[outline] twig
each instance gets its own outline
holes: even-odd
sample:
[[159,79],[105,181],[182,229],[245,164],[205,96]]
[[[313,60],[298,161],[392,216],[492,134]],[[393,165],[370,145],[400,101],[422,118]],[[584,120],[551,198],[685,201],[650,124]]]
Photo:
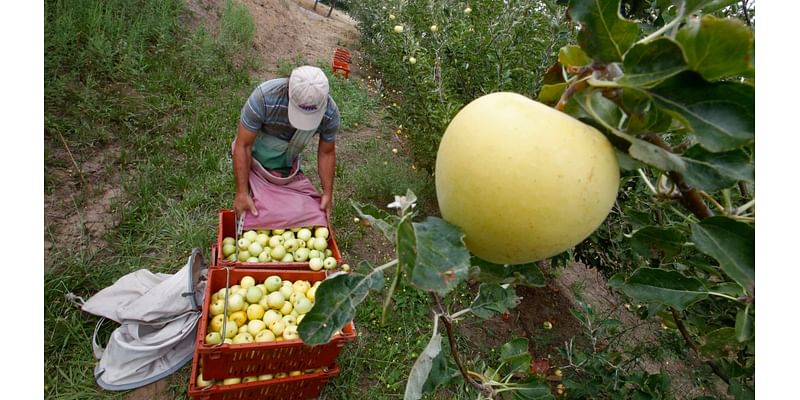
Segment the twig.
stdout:
[[[674,308],[670,308],[674,321],[685,341],[699,358],[701,357],[699,348],[695,342],[691,338],[680,316]],[[730,378],[721,368],[718,364],[710,360],[702,360],[711,367],[712,371],[727,384],[730,384]]]
[[78,165],[65,139],[60,132],[56,131],[63,144],[75,168],[79,175],[79,177],[83,187],[91,193],[91,187],[87,185],[83,173],[81,169]]
[[579,71],[575,79],[565,90],[555,107],[558,111],[563,111],[567,103],[574,93],[578,92],[584,89],[588,86],[588,81],[584,78],[589,77],[593,70],[589,67],[582,67]]
[[[681,196],[680,200],[682,204],[694,214],[700,220],[713,216],[712,212],[704,202],[700,194],[697,190],[686,183],[685,179],[681,173],[674,171],[669,171],[668,176],[681,192]],[[673,152],[669,145],[657,134],[650,133],[643,136],[646,140],[670,152]]]
[[494,394],[491,388],[483,385],[473,379],[462,363],[456,346],[452,325],[452,320],[448,313],[445,310],[442,304],[441,299],[436,293],[432,292],[430,293],[441,319],[444,324],[449,341],[451,354],[462,375],[469,384],[475,388],[483,395],[489,399],[492,399]]

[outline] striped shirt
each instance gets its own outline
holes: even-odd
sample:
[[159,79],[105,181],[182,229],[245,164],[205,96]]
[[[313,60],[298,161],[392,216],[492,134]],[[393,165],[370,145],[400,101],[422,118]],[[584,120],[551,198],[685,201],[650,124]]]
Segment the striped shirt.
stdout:
[[[260,135],[269,135],[276,136],[283,140],[290,141],[296,129],[290,123],[288,117],[288,78],[279,78],[264,82],[256,87],[241,110],[240,120],[245,128]],[[340,117],[339,110],[333,99],[329,94],[325,113],[317,130],[321,140],[327,142],[334,142],[337,131],[340,124]]]

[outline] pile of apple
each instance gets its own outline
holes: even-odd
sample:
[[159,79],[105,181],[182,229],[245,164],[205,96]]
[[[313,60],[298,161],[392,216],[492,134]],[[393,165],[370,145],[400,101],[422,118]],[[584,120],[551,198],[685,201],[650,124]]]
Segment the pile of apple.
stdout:
[[317,272],[323,268],[330,270],[335,268],[337,264],[336,259],[332,256],[332,252],[328,247],[329,230],[325,227],[300,227],[302,228],[263,230],[247,230],[238,241],[232,237],[223,238],[221,253],[227,261],[238,261],[248,263],[285,262],[308,262],[311,269]]
[[[263,283],[257,283],[256,279],[249,275],[243,277],[239,283],[228,288],[222,288],[211,296],[209,308],[209,323],[205,343],[209,345],[224,343],[235,345],[259,342],[269,342],[298,339],[297,326],[314,305],[316,291],[322,281],[311,284],[307,280],[287,281],[276,275],[269,276]],[[226,304],[227,306],[227,324],[225,320]]]
[[297,376],[305,374],[318,373],[327,370],[327,368],[308,369],[303,371],[298,370],[289,372],[284,372],[272,374],[267,374],[256,376],[250,376],[238,378],[227,378],[221,381],[209,379],[209,380],[204,379],[202,375],[202,368],[201,366],[196,382],[197,388],[203,388],[212,385],[221,383],[223,385],[234,385],[242,383],[247,383],[257,381],[264,381],[289,377]]

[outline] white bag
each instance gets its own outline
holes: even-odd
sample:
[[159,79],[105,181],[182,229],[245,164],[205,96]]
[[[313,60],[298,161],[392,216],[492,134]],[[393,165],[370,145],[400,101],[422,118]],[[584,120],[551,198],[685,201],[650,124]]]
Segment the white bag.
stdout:
[[[112,285],[100,291],[82,305],[82,310],[102,317],[98,322],[92,340],[94,355],[99,360],[95,368],[95,378],[99,386],[107,390],[127,390],[143,386],[163,378],[175,372],[192,359],[194,350],[197,324],[200,318],[207,274],[200,249],[193,249],[186,265],[174,275],[155,273],[142,269],[123,276]],[[107,318],[121,324],[113,333],[105,350],[97,342],[97,332]]]

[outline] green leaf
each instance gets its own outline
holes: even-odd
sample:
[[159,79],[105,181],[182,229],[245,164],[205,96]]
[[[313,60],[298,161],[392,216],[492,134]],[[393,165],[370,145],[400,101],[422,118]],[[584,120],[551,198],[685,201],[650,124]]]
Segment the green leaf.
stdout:
[[538,380],[534,377],[527,377],[529,378],[516,383],[515,388],[512,392],[513,398],[519,400],[550,400],[555,399],[551,392],[551,387],[545,382]]
[[750,313],[751,306],[749,303],[744,309],[740,310],[737,314],[735,326],[735,335],[738,342],[745,342],[754,337],[754,315]]
[[422,290],[434,291],[441,295],[445,295],[459,283],[468,276],[470,264],[470,255],[464,244],[464,233],[457,227],[437,217],[428,217],[423,223],[413,223],[416,238],[417,250],[416,262],[411,275],[411,284]]
[[399,266],[406,271],[411,271],[416,263],[416,237],[413,224],[410,217],[404,217],[397,227],[395,240]]
[[622,88],[622,107],[625,111],[627,115],[626,124],[626,132],[629,134],[635,134],[641,132],[662,132],[668,130],[672,122],[672,117],[668,114],[659,108],[654,106],[652,99],[647,93],[630,88]]
[[651,87],[687,69],[687,65],[680,46],[671,39],[664,37],[648,43],[634,45],[625,55],[624,62],[624,75],[616,82],[622,86],[643,87]]
[[567,85],[566,83],[559,83],[557,84],[547,85],[543,85],[538,96],[538,101],[547,104],[553,104],[557,103],[560,99]]
[[682,249],[686,239],[682,233],[676,229],[650,226],[637,231],[632,235],[631,242],[631,247],[638,253],[643,256],[648,258],[669,259],[679,254]]
[[472,313],[483,319],[488,319],[494,316],[507,312],[511,309],[515,308],[520,302],[512,285],[505,288],[498,284],[488,284],[484,283],[479,286],[479,294],[470,306]]
[[709,357],[729,357],[738,347],[735,336],[735,330],[731,327],[723,327],[710,332],[703,337],[703,345],[699,347],[701,355],[702,354]]
[[706,150],[701,145],[694,145],[681,155],[687,165],[684,175],[688,184],[709,192],[731,187],[739,181],[755,182],[755,169],[748,155],[742,150],[733,150],[725,152],[714,153]]
[[394,242],[396,225],[399,220],[399,217],[391,215],[384,211],[370,204],[361,204],[351,200],[351,204],[361,219],[368,221],[370,225],[382,232],[387,239]]
[[409,375],[404,395],[404,400],[417,400],[421,398],[423,391],[424,384],[428,380],[429,374],[432,368],[434,358],[440,354],[441,350],[441,335],[436,331],[423,351],[416,360]]
[[517,337],[504,344],[501,348],[501,361],[506,364],[507,364],[511,372],[525,372],[529,369],[531,361],[531,356],[528,351],[529,343],[527,338],[521,337]]
[[561,48],[558,55],[558,60],[562,65],[573,66],[579,67],[588,65],[592,63],[592,59],[578,46],[574,45],[568,45]]
[[625,294],[641,302],[653,302],[668,305],[680,311],[698,301],[705,299],[708,295],[701,281],[687,277],[675,271],[670,271],[641,267],[634,271],[626,281],[622,288]]
[[520,285],[530,287],[545,287],[545,277],[536,263],[512,265],[501,265],[488,262],[473,255],[470,262],[473,267],[470,272],[471,276],[481,282],[493,284],[507,284]]
[[665,81],[648,92],[658,106],[668,111],[685,124],[697,137],[700,143],[709,151],[719,152],[733,149],[754,142],[755,130],[755,91],[753,87],[745,84],[730,82],[708,83],[698,73],[687,71]]
[[732,380],[728,388],[729,394],[733,395],[735,400],[755,400],[755,392],[754,388],[737,380]]
[[623,56],[638,38],[641,31],[635,22],[622,18],[619,12],[620,6],[620,0],[574,0],[570,2],[569,14],[573,20],[581,24],[581,28],[578,34],[578,42],[583,50],[596,61],[607,62],[613,62],[622,61]]
[[719,216],[705,219],[699,223],[691,225],[692,233],[692,240],[700,251],[716,259],[724,273],[743,287],[750,294],[754,293],[755,279],[755,229],[747,224],[735,221],[729,218]]
[[691,15],[696,13],[702,10],[704,13],[709,14],[717,11],[730,5],[735,3],[740,0],[686,0],[686,15]]
[[644,164],[634,159],[627,154],[615,149],[616,157],[617,155],[617,160],[621,170],[626,171],[635,171],[640,168],[645,168]]
[[[316,292],[316,300],[314,305],[304,318],[298,327],[298,331],[303,342],[312,346],[329,342],[333,334],[354,318],[356,308],[366,297],[370,290],[382,290],[384,285],[384,276],[381,269],[373,269],[369,274],[365,275],[353,273],[341,273],[330,276],[319,286]],[[366,262],[362,262],[359,268],[365,268]]]
[[751,63],[754,57],[754,37],[752,32],[741,20],[734,18],[717,18],[710,16],[704,16],[700,18],[688,19],[686,23],[677,33],[676,40],[681,44],[689,66],[693,70],[699,72],[706,80],[713,81],[743,74],[751,69]]
[[432,361],[432,366],[427,379],[423,387],[423,393],[432,393],[438,386],[447,385],[462,378],[461,374],[454,362],[452,362],[445,351],[441,351]]

